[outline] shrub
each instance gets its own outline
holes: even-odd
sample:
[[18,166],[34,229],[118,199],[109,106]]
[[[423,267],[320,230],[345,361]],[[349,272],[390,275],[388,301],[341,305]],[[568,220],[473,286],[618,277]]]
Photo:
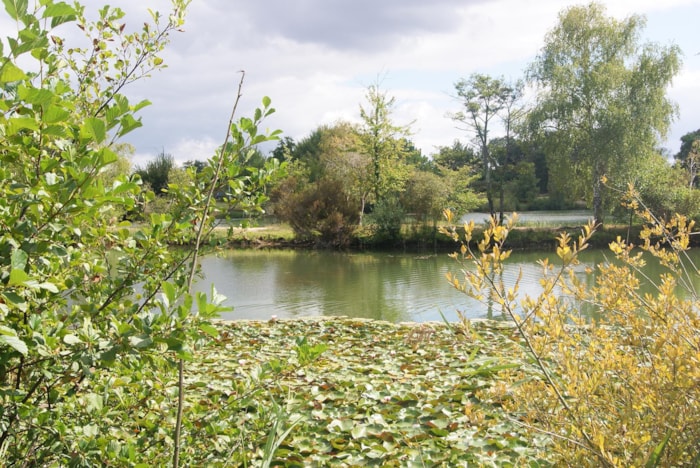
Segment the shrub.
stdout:
[[404,210],[397,197],[388,197],[381,200],[374,205],[373,209],[368,221],[376,227],[375,237],[379,240],[393,241],[400,238],[401,228],[406,215]]
[[[477,299],[491,299],[517,326],[524,353],[523,372],[511,382],[508,410],[521,415],[520,424],[554,437],[558,462],[581,466],[697,466],[700,457],[700,324],[698,296],[689,279],[698,272],[685,255],[693,224],[678,214],[668,221],[659,220],[638,204],[638,196],[631,191],[628,205],[649,223],[641,233],[642,243],[638,248],[618,238],[609,246],[616,260],[598,265],[598,275],[594,284],[576,272],[577,255],[587,247],[594,230],[593,224],[585,225],[579,238],[574,241],[566,232],[560,235],[556,249],[560,265],[542,261],[542,292],[534,296],[519,293],[519,284],[504,285],[499,273],[510,252],[503,248],[515,219],[500,227],[493,219],[475,250],[469,246],[475,225],[467,225],[461,238],[454,229],[445,230],[464,244],[460,253],[453,256],[462,263],[472,262],[472,269],[465,266],[463,278],[448,274],[448,279],[456,288]],[[669,270],[656,283],[657,295],[643,295],[637,292],[642,276],[638,269],[645,261],[644,255],[652,255]]]
[[334,179],[326,178],[321,179],[307,187],[301,187],[296,176],[292,176],[276,188],[273,196],[275,200],[274,212],[280,219],[290,224],[298,239],[305,241],[311,241],[320,246],[335,247],[344,247],[350,244],[359,219],[359,212],[354,208],[355,204],[349,203],[341,182]]
[[[257,134],[259,122],[272,112],[267,97],[253,119],[244,118],[228,124],[235,151],[216,154],[194,183],[172,190],[169,213],[151,213],[140,227],[117,222],[115,214],[132,212],[145,199],[137,177],[104,174],[118,159],[112,143],[141,125],[135,115],[148,102],[132,103],[121,93],[124,86],[162,67],[161,53],[170,32],[182,27],[187,1],[174,0],[172,13],[165,18],[155,11],[139,32],[127,32],[121,9],[104,6],[95,22],[86,19],[82,5],[46,0],[2,2],[18,33],[0,45],[0,227],[0,463],[9,466],[98,466],[107,462],[121,466],[164,466],[179,453],[179,441],[208,437],[214,429],[200,424],[207,405],[184,401],[184,360],[192,357],[196,347],[218,335],[210,321],[222,308],[217,294],[190,293],[201,242],[213,228],[212,194],[225,188],[238,200],[259,200],[268,172],[240,175],[235,162],[239,154],[277,135]],[[58,26],[74,22],[87,36],[86,49],[70,47]],[[172,244],[197,238],[194,249],[171,248]],[[184,406],[191,412],[181,420]]]

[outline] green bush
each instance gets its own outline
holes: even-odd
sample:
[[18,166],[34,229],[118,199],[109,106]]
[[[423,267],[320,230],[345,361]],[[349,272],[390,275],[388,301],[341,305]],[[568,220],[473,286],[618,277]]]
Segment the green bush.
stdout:
[[[234,144],[232,152],[217,154],[191,185],[170,188],[168,212],[147,214],[140,227],[116,220],[116,214],[133,212],[147,198],[136,177],[106,173],[119,159],[113,146],[118,139],[141,125],[135,114],[149,102],[130,103],[122,87],[162,67],[161,53],[170,33],[183,25],[186,1],[174,0],[172,13],[164,17],[155,12],[139,32],[127,33],[120,8],[103,7],[95,21],[87,21],[83,5],[44,0],[40,2],[4,1],[5,9],[18,31],[0,47],[0,217],[0,462],[8,466],[100,466],[107,462],[121,466],[164,466],[180,453],[181,442],[210,436],[214,428],[197,424],[206,418],[207,407],[185,399],[184,368],[198,346],[218,336],[210,321],[222,310],[218,294],[190,293],[201,244],[213,227],[212,194],[227,189],[237,201],[259,201],[272,169],[241,176],[234,161],[251,147],[277,135],[257,135],[259,122],[272,112],[267,97],[253,119],[243,118],[229,124],[229,134]],[[60,33],[70,23],[86,34],[86,48],[73,47]],[[174,249],[171,244],[197,239],[194,249]],[[184,420],[179,402],[188,410]],[[181,452],[192,455],[187,445]]]
[[394,197],[387,197],[377,202],[374,206],[372,212],[368,218],[368,222],[376,227],[375,234],[375,238],[379,241],[394,241],[399,239],[401,234],[401,230],[406,214],[398,199]]

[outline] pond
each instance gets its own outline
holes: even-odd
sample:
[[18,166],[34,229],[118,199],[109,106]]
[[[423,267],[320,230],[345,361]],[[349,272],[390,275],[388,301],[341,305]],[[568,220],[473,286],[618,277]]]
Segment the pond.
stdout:
[[[560,211],[531,211],[518,213],[518,220],[517,224],[520,226],[578,226],[585,225],[593,216],[593,212],[586,210],[562,210]],[[475,212],[464,215],[460,218],[461,222],[466,222],[473,221],[478,224],[488,222],[490,215],[489,213]],[[508,212],[504,212],[504,216],[509,216],[513,213]]]
[[[225,320],[285,318],[313,316],[346,316],[377,319],[393,322],[412,321],[421,322],[442,320],[442,316],[451,321],[457,320],[459,311],[469,318],[500,318],[500,311],[489,310],[488,305],[480,303],[453,289],[444,278],[447,272],[458,273],[461,267],[444,253],[432,255],[377,253],[343,253],[322,251],[278,250],[229,250],[202,259],[203,277],[197,283],[197,290],[208,292],[212,282],[219,293],[227,297],[225,304],[235,309],[222,315]],[[541,269],[536,262],[546,256],[555,263],[556,256],[539,252],[514,252],[502,275],[506,284],[513,284],[522,271],[520,291],[534,296],[540,292],[539,280]],[[586,267],[591,267],[613,256],[607,251],[584,251],[576,273],[584,277]],[[658,266],[649,266],[647,274],[656,279],[661,271]],[[696,264],[700,264],[700,251],[692,251]],[[700,288],[700,279],[696,278],[696,286]]]

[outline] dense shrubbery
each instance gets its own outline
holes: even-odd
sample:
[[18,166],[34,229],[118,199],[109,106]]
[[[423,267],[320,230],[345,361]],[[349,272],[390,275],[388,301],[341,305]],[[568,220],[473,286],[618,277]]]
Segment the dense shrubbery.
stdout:
[[352,205],[347,203],[347,197],[340,182],[332,179],[323,179],[307,187],[300,188],[296,187],[296,179],[289,178],[276,188],[273,197],[278,199],[275,205],[275,215],[290,225],[300,241],[312,241],[318,245],[330,247],[344,247],[350,244],[359,218],[359,213]]
[[[213,193],[227,200],[255,208],[263,199],[263,185],[270,179],[275,164],[255,172],[243,171],[238,161],[254,145],[275,137],[257,134],[257,125],[273,111],[266,97],[254,117],[230,122],[231,146],[215,155],[201,172],[189,171],[189,183],[168,185],[168,212],[148,214],[139,227],[118,219],[155,198],[154,192],[142,190],[139,177],[110,174],[111,166],[119,162],[115,141],[141,124],[134,115],[149,102],[131,104],[122,93],[123,86],[162,67],[161,52],[170,33],[182,25],[187,1],[174,1],[172,13],[165,18],[155,13],[139,32],[129,33],[120,9],[103,7],[96,22],[86,20],[83,7],[50,0],[37,2],[3,2],[18,29],[16,36],[7,41],[0,65],[0,282],[0,462],[12,466],[92,466],[104,464],[161,466],[180,453],[181,442],[203,437],[205,429],[195,423],[206,409],[188,403],[189,415],[181,420],[184,383],[176,377],[197,346],[218,335],[210,321],[220,310],[218,295],[190,294],[199,249],[214,223]],[[88,38],[85,49],[70,47],[55,28],[66,23],[76,23]],[[172,243],[191,242],[192,249],[172,249]],[[127,428],[124,418],[130,418],[136,425]]]
[[[576,270],[578,253],[587,247],[594,230],[593,224],[587,225],[577,240],[564,233],[559,237],[557,249],[560,266],[543,261],[542,293],[535,297],[519,294],[518,283],[505,285],[499,274],[510,252],[503,248],[513,225],[513,218],[507,225],[498,225],[494,220],[472,251],[473,225],[466,225],[464,237],[451,230],[453,237],[464,241],[459,260],[474,263],[463,278],[452,275],[448,278],[456,288],[475,298],[495,302],[517,325],[524,353],[523,373],[516,375],[507,390],[506,406],[512,413],[521,413],[521,425],[553,437],[559,461],[584,466],[696,466],[700,457],[700,413],[697,402],[700,397],[700,361],[700,300],[690,277],[698,271],[685,254],[694,224],[679,214],[664,222],[639,206],[639,194],[631,190],[627,205],[648,223],[641,233],[640,251],[619,237],[609,246],[617,261],[600,264],[596,283],[592,284]],[[643,252],[654,257],[669,270],[658,279],[644,278],[639,269],[645,262]],[[655,282],[658,294],[643,295],[637,291],[642,280]]]

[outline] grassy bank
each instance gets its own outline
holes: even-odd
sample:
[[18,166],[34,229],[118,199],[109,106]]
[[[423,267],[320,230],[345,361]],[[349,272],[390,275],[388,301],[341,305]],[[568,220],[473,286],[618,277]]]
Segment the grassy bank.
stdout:
[[[376,236],[370,231],[359,232],[354,241],[348,248],[362,250],[394,250],[451,252],[457,248],[455,242],[432,227],[419,227],[407,225],[402,228],[399,238],[389,239]],[[255,248],[268,247],[298,247],[309,248],[314,247],[313,242],[297,240],[292,229],[283,223],[261,227],[218,229],[215,237],[220,244],[227,244],[233,247]],[[529,227],[518,227],[509,234],[507,247],[518,250],[552,250],[555,246],[555,239],[564,231],[573,236],[580,234],[581,226],[531,226]],[[592,247],[605,248],[619,236],[623,239],[637,240],[642,226],[609,225],[597,231],[590,242]],[[475,239],[481,238],[482,230],[477,228],[475,232]]]

